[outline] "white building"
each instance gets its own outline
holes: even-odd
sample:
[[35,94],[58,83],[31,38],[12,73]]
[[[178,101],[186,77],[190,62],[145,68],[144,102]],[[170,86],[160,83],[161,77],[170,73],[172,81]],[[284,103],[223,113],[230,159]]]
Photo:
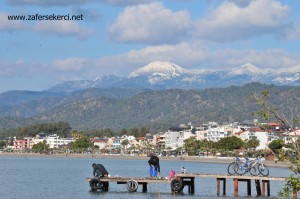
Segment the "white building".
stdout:
[[100,150],[107,147],[108,139],[104,138],[93,138],[92,141],[94,145],[94,146],[98,146],[99,147],[99,151]]
[[268,149],[268,145],[272,140],[271,138],[273,135],[266,131],[259,128],[253,128],[246,131],[240,133],[240,138],[244,141],[249,140],[255,138],[259,140],[259,146],[255,149],[257,150]]
[[72,138],[58,138],[60,137],[56,134],[51,135],[47,136],[45,140],[46,140],[46,141],[49,146],[49,148],[59,148],[60,146],[67,145],[74,141],[74,139]]
[[43,137],[36,136],[38,137],[36,137],[32,140],[34,144],[37,144],[44,141],[44,139],[49,146],[49,148],[59,148],[60,146],[67,145],[74,141],[74,139],[72,138],[58,138],[60,137],[56,134],[54,134],[52,135],[47,136]]
[[174,150],[179,147],[183,147],[184,145],[184,140],[185,140],[193,136],[197,136],[193,133],[193,130],[191,129],[175,128],[171,128],[171,129],[164,133],[165,139],[165,149],[169,148],[173,148],[171,149]]
[[166,150],[168,148],[172,148],[172,150],[173,150],[179,147],[182,147],[180,143],[179,145],[179,138],[182,137],[183,137],[183,132],[178,131],[168,130],[168,131],[164,133],[165,137],[165,146]]
[[228,127],[223,126],[219,126],[211,125],[213,126],[209,126],[207,130],[207,133],[204,133],[204,139],[206,139],[210,141],[216,142],[223,138],[227,137],[231,135],[232,134],[227,131],[227,129]]

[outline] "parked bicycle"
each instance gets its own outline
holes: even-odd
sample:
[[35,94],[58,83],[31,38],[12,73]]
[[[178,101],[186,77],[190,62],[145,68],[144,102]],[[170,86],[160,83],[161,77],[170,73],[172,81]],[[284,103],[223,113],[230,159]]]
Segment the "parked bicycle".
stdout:
[[234,161],[228,165],[228,166],[227,170],[229,175],[233,175],[236,174],[235,169],[236,166],[239,165],[239,164],[241,161],[239,157],[236,157]]
[[257,161],[258,167],[260,174],[264,176],[268,176],[269,175],[269,171],[268,167],[264,164],[263,163],[260,157],[257,157]]
[[269,174],[269,170],[267,166],[263,164],[260,157],[258,157],[254,160],[250,161],[247,157],[245,162],[243,162],[241,161],[236,164],[234,168],[236,174],[240,175],[244,175],[245,173],[249,172],[251,175],[256,176],[260,174],[264,176],[268,176]]

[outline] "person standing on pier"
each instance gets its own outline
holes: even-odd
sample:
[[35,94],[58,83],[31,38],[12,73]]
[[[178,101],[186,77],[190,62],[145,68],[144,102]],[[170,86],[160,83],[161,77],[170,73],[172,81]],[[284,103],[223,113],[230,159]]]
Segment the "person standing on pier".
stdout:
[[108,173],[104,166],[101,164],[97,164],[93,163],[92,165],[93,169],[93,173],[94,177],[101,177],[108,176]]
[[160,169],[159,158],[153,154],[151,154],[151,158],[149,159],[148,163],[150,167],[149,169],[150,177],[157,177],[157,175],[160,176]]

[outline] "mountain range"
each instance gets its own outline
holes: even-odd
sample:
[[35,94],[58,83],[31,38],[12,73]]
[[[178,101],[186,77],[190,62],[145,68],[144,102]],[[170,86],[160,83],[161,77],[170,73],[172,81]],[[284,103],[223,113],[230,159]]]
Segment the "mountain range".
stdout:
[[220,87],[226,87],[236,85],[243,85],[252,82],[257,82],[278,85],[283,85],[296,86],[300,85],[300,65],[281,69],[259,68],[249,63],[247,63],[239,67],[231,69],[211,70],[207,69],[197,70],[191,70],[185,69],[173,63],[156,61],[135,70],[130,73],[128,77],[119,77],[112,75],[108,75],[96,78],[95,80],[81,80],[64,82],[56,85],[48,89],[47,91],[54,92],[69,92],[91,88],[132,88],[161,89],[200,89]]
[[110,128],[114,130],[143,126],[156,130],[165,130],[180,123],[194,122],[199,124],[207,121],[228,122],[241,122],[252,118],[251,113],[259,108],[248,101],[248,96],[253,92],[258,93],[265,90],[270,91],[272,102],[287,114],[299,114],[296,110],[300,110],[300,105],[298,101],[300,94],[299,80],[300,70],[297,66],[280,70],[260,69],[253,65],[247,64],[234,69],[212,70],[188,70],[169,62],[153,62],[130,73],[128,77],[120,77],[109,75],[92,80],[83,80],[63,82],[43,91],[9,91],[0,94],[0,130],[9,129],[36,123],[44,123],[62,121],[70,123],[72,128],[80,130]]

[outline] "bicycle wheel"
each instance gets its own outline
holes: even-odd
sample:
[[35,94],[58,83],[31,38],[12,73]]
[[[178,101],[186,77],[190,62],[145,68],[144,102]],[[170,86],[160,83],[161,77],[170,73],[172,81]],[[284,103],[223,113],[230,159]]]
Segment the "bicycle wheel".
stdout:
[[267,166],[262,164],[261,163],[258,167],[260,174],[262,174],[264,176],[268,176],[269,174],[269,170]]
[[234,175],[236,173],[234,168],[236,164],[236,162],[231,162],[233,163],[230,163],[227,169],[229,175]]
[[246,173],[247,171],[248,170],[244,167],[244,163],[243,162],[235,164],[234,169],[236,174],[237,173],[238,175],[242,175]]
[[250,174],[254,176],[258,176],[260,173],[259,168],[258,170],[258,165],[257,164],[253,165],[255,164],[253,163],[249,165],[250,170],[249,168],[249,170]]

